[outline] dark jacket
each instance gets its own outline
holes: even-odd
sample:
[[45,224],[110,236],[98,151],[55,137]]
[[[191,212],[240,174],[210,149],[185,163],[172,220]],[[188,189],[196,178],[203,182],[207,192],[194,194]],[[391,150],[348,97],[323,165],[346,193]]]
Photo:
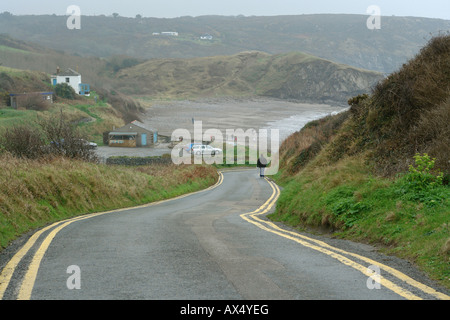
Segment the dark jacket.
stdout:
[[262,168],[266,167],[267,165],[267,160],[262,156],[258,159],[257,163],[257,167]]

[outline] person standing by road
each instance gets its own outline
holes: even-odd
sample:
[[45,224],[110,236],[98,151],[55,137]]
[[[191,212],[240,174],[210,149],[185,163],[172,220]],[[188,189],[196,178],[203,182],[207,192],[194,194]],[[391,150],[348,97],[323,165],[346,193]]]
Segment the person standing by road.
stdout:
[[259,169],[260,173],[260,177],[264,177],[264,170],[267,165],[267,161],[262,154],[261,154],[257,162],[257,166]]

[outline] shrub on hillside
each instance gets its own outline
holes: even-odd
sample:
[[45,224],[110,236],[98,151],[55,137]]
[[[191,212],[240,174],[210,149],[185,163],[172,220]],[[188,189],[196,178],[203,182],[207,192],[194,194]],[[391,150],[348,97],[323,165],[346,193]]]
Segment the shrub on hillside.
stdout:
[[443,172],[438,172],[437,174],[433,174],[433,170],[435,166],[436,159],[432,159],[427,153],[422,156],[420,154],[416,154],[414,158],[415,160],[415,165],[409,165],[409,171],[405,178],[409,183],[412,189],[417,190],[422,190],[432,188],[436,186],[441,186],[443,179]]
[[0,137],[0,143],[1,149],[8,152],[14,156],[21,158],[25,158],[34,159],[41,157],[43,153],[42,147],[44,143],[42,135],[36,127],[31,127],[27,125],[19,125],[6,129]]
[[144,60],[140,60],[135,58],[128,57],[123,55],[118,55],[120,56],[114,56],[108,59],[106,63],[106,68],[111,71],[116,73],[122,69],[130,68],[144,62]]
[[16,125],[5,130],[0,136],[0,149],[13,155],[20,158],[37,159],[50,155],[53,155],[89,161],[97,161],[97,157],[95,152],[87,142],[86,137],[78,131],[75,125],[64,119],[62,112],[60,118],[54,119],[42,119],[37,121],[37,123],[28,125]]
[[76,99],[77,94],[73,88],[66,83],[59,83],[61,84],[57,84],[54,88],[56,96],[62,98],[72,100]]
[[417,153],[414,157],[415,161],[415,165],[409,165],[409,171],[396,182],[397,190],[396,192],[403,198],[410,201],[418,201],[430,207],[432,207],[443,203],[449,197],[449,188],[443,187],[444,173],[436,170],[435,169],[435,163],[436,159],[432,159],[428,154],[421,155]]
[[78,130],[74,124],[65,119],[63,114],[61,113],[59,119],[47,119],[38,121],[38,124],[47,142],[45,149],[47,153],[58,155],[74,159],[79,159],[89,161],[97,161],[97,157],[95,152],[87,142],[86,137]]

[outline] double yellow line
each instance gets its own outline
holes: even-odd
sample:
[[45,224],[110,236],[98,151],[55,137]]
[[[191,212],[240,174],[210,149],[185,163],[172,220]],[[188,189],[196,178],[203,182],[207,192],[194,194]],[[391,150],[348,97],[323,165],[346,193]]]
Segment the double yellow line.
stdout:
[[[282,228],[269,221],[261,219],[259,216],[264,215],[272,209],[279,197],[280,193],[279,187],[273,182],[266,179],[273,191],[272,196],[259,208],[252,212],[242,214],[241,217],[250,223],[264,230],[278,235],[285,238],[296,242],[311,249],[318,251],[338,260],[338,261],[359,271],[369,278],[374,275],[369,268],[347,257],[349,256],[365,262],[370,266],[376,266],[407,284],[418,289],[427,294],[438,299],[445,300],[450,300],[450,296],[441,293],[415,280],[395,269],[363,256],[334,247],[322,241],[311,238]],[[422,300],[422,298],[403,288],[380,275],[379,280],[381,285],[388,289],[409,300]]]
[[90,214],[58,222],[48,226],[33,234],[21,249],[13,256],[0,273],[0,300],[2,300],[17,267],[23,258],[31,249],[34,246],[41,235],[50,230],[49,234],[46,236],[37,250],[34,254],[30,264],[20,286],[19,292],[17,298],[19,300],[30,300],[32,292],[39,268],[44,255],[57,233],[72,223],[111,213],[118,213],[124,211],[136,209],[145,208],[152,206],[179,199],[216,188],[223,183],[223,174],[219,171],[217,183],[206,189],[180,196],[175,198],[154,202],[148,204],[130,208],[126,208],[104,212]]

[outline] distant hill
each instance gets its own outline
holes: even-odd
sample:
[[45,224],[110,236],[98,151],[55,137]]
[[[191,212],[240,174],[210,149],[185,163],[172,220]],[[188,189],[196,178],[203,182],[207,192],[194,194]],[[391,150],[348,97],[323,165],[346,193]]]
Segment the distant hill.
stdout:
[[384,77],[380,73],[358,69],[326,60],[302,53],[291,53],[272,55],[260,52],[241,52],[237,55],[186,59],[154,59],[130,68],[123,69],[116,74],[118,89],[127,94],[149,96],[155,98],[174,99],[213,96],[245,96],[252,95],[295,100],[306,102],[321,102],[346,103],[349,98],[362,93],[368,93],[373,86]]
[[44,72],[48,74],[54,74],[58,66],[63,70],[70,68],[77,70],[82,74],[82,78],[84,82],[100,87],[110,87],[108,81],[108,75],[106,77],[108,60],[95,57],[83,57],[66,53],[62,51],[48,48],[42,45],[39,45],[32,42],[15,39],[9,36],[0,34],[0,65],[3,66],[17,69]]
[[[151,59],[147,61],[121,55],[107,58],[83,57],[69,54],[12,38],[4,35],[0,35],[0,63],[5,66],[23,70],[31,70],[53,74],[58,66],[62,69],[69,68],[77,69],[82,75],[83,82],[88,83],[98,92],[103,92],[112,98],[114,94],[120,92],[130,95],[147,96],[152,98],[175,99],[218,96],[266,96],[276,98],[298,100],[306,102],[321,102],[346,103],[348,99],[361,93],[366,93],[383,77],[380,73],[359,69],[336,63],[307,54],[296,52],[272,55],[256,51],[249,51],[227,56],[219,56],[184,59]],[[12,81],[0,83],[0,91],[17,91],[22,84],[14,85]],[[48,78],[44,83],[47,87],[50,83]],[[7,76],[0,74],[0,79]]]
[[[68,30],[66,26],[67,16],[46,15],[36,16],[14,16],[4,12],[0,17],[0,31],[18,39],[38,43],[43,46],[83,56],[108,57],[115,55],[127,55],[139,59],[162,58],[187,58],[237,54],[243,51],[260,51],[272,54],[291,52],[303,52],[326,59],[360,68],[390,73],[396,70],[414,56],[433,34],[450,30],[450,21],[445,20],[410,17],[382,17],[381,30],[367,30],[366,23],[368,16],[362,15],[312,15],[253,17],[235,16],[216,16],[184,17],[170,19],[109,17],[105,16],[83,16],[81,22],[81,30]],[[178,32],[178,36],[162,35],[166,31]],[[206,34],[212,36],[201,40],[201,36]]]

